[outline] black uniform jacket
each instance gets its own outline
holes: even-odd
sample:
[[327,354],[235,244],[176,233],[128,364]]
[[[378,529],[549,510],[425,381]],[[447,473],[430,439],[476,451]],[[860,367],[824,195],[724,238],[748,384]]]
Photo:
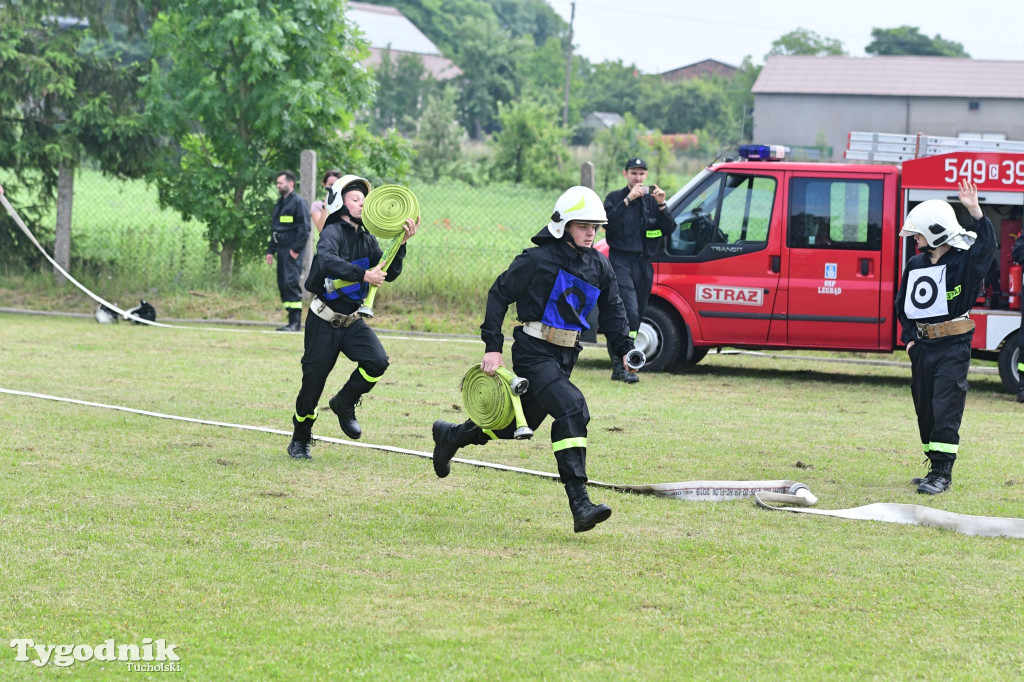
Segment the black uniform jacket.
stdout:
[[[378,264],[382,256],[382,251],[376,238],[365,230],[346,221],[333,221],[325,225],[320,235],[305,286],[306,290],[319,296],[334,311],[343,314],[350,314],[358,308],[368,292],[369,284],[362,281],[365,272]],[[393,281],[401,274],[403,261],[406,253],[406,245],[402,244],[394,260],[387,270],[386,281]],[[336,291],[337,298],[331,298],[326,294],[325,279],[340,280],[353,283]]]
[[589,329],[586,317],[596,304],[600,327],[610,340],[617,355],[624,355],[634,347],[628,335],[628,325],[612,267],[606,257],[593,249],[579,250],[564,240],[553,237],[545,227],[530,240],[538,246],[524,250],[496,280],[489,290],[485,318],[480,330],[486,352],[501,352],[503,343],[502,324],[510,304],[515,302],[518,321],[539,321],[554,327],[579,331]]
[[267,249],[267,253],[273,253],[284,246],[289,246],[290,250],[299,253],[306,247],[311,228],[309,210],[304,199],[293,191],[286,197],[279,199],[274,206],[271,223],[272,233]]
[[1024,266],[1024,231],[1018,236],[1018,238],[1013,245],[1011,252],[1011,257],[1013,261]]
[[[967,251],[950,248],[933,266],[928,255],[923,253],[913,256],[907,263],[896,298],[895,308],[902,327],[901,341],[905,344],[916,341],[930,345],[957,340],[957,336],[937,339],[920,339],[915,323],[934,324],[961,317],[972,309],[996,251],[997,245],[993,225],[986,216],[973,222],[971,230],[977,233],[977,240]],[[914,281],[912,289],[907,286]]]
[[606,237],[609,248],[623,252],[647,255],[658,251],[663,239],[668,237],[676,228],[676,224],[666,209],[660,209],[655,198],[651,195],[645,195],[625,206],[624,200],[629,193],[628,187],[608,193],[604,205],[607,215]]

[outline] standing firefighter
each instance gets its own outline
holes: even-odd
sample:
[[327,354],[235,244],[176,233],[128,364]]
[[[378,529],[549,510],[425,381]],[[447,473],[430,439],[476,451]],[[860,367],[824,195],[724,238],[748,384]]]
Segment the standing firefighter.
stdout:
[[[552,448],[568,498],[576,532],[586,531],[610,517],[611,509],[605,505],[593,505],[588,496],[586,466],[588,408],[583,394],[569,379],[582,347],[577,343],[581,332],[587,328],[587,314],[597,305],[600,323],[624,365],[626,353],[634,349],[614,274],[608,260],[592,249],[597,226],[606,223],[606,214],[598,196],[589,188],[578,186],[568,189],[556,202],[550,223],[530,240],[538,246],[524,250],[496,280],[489,291],[485,318],[480,330],[486,348],[480,368],[491,376],[504,362],[502,324],[510,304],[515,303],[520,326],[514,327],[512,351],[513,372],[529,381],[529,390],[522,398],[523,413],[530,428],[535,430],[548,414],[554,418],[551,429]],[[471,421],[456,425],[438,419],[433,425],[435,474],[444,479],[450,472],[450,461],[459,448],[472,444],[481,445],[493,438],[512,439],[515,429],[514,423],[498,431],[484,431]]]
[[[1024,314],[1022,314],[1020,326],[1017,337],[1018,351],[1018,362],[1017,366],[1019,383],[1018,388],[1017,402],[1024,403]],[[1018,264],[1024,266],[1024,231],[1018,237],[1012,248],[1011,255],[1012,260]],[[1020,273],[1014,273],[1011,269],[1011,276],[1019,277]],[[1021,281],[1016,283],[1020,285]]]
[[302,381],[293,418],[294,432],[287,451],[292,458],[309,459],[312,426],[317,417],[317,406],[329,375],[341,354],[358,364],[343,387],[329,402],[330,408],[338,417],[341,430],[350,438],[359,439],[362,429],[355,418],[355,407],[361,396],[372,389],[388,368],[388,357],[374,332],[356,312],[371,286],[379,286],[385,281],[392,281],[400,275],[406,250],[404,243],[416,233],[420,222],[407,219],[403,243],[388,271],[383,271],[380,262],[382,252],[377,240],[362,227],[362,209],[365,196],[371,192],[371,184],[362,177],[346,175],[336,181],[328,193],[325,211],[328,215],[319,239],[305,287],[316,296],[311,303],[305,331],[305,350],[302,360]]
[[301,331],[302,291],[300,284],[302,265],[302,253],[306,246],[310,231],[309,210],[305,201],[294,190],[296,178],[292,171],[286,170],[277,175],[276,184],[280,197],[273,209],[271,221],[272,231],[265,258],[268,265],[273,263],[276,253],[277,263],[277,281],[283,305],[288,315],[288,323],[277,331]]
[[[643,159],[636,157],[627,160],[623,174],[627,183],[626,187],[607,194],[604,205],[607,215],[606,239],[609,249],[608,258],[615,272],[628,321],[630,337],[636,339],[647,306],[653,283],[653,268],[650,256],[659,250],[664,239],[675,230],[676,224],[666,209],[666,193],[655,185],[650,186],[643,184],[647,177],[647,166]],[[638,374],[625,372],[619,362],[614,348],[609,348],[613,368],[611,379],[634,383],[639,381]]]
[[996,239],[992,224],[979,207],[976,185],[963,180],[959,187],[959,199],[974,220],[972,233],[967,231],[958,223],[953,207],[941,200],[924,201],[909,212],[900,236],[914,236],[921,253],[908,260],[894,306],[902,326],[901,340],[905,343],[912,363],[912,390],[921,440],[931,468],[925,477],[912,479],[919,493],[940,494],[951,486],[953,465],[958,451],[960,426],[968,388],[967,375],[970,362],[974,323],[968,316],[996,250]]

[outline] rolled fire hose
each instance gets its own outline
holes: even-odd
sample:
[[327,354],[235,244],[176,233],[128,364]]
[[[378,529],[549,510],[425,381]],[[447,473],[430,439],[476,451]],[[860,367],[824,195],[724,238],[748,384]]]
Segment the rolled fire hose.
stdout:
[[[404,186],[396,185],[385,185],[371,191],[367,196],[362,209],[362,221],[367,230],[381,241],[389,240],[382,248],[381,262],[385,271],[390,266],[403,242],[405,221],[409,219],[415,220],[419,218],[420,212],[419,202],[413,192]],[[362,317],[373,318],[373,304],[378,287],[370,287],[369,293],[357,313]]]
[[517,426],[513,437],[518,440],[532,438],[533,432],[527,424],[522,408],[520,396],[527,391],[529,384],[528,380],[517,376],[504,367],[498,367],[494,376],[486,374],[478,365],[474,365],[467,372],[462,381],[463,404],[467,414],[474,423],[482,429],[493,431],[503,429],[515,420]]

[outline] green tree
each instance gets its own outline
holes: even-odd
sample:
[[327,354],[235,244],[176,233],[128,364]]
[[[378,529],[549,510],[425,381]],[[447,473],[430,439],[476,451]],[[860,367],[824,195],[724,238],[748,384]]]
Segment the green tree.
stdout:
[[408,135],[416,131],[416,120],[419,116],[424,96],[436,87],[436,81],[426,70],[422,58],[418,55],[405,53],[392,60],[390,48],[384,52],[382,60],[374,72],[377,85],[373,110],[375,132],[384,133],[390,128],[394,128],[403,135]]
[[409,160],[402,144],[393,137],[378,139],[354,121],[355,113],[366,110],[372,95],[372,76],[357,63],[369,53],[333,0],[182,0],[160,13],[150,34],[161,65],[147,81],[145,91],[153,123],[176,143],[166,148],[153,175],[161,203],[205,224],[210,247],[220,255],[223,275],[229,276],[236,253],[258,253],[267,236],[266,224],[275,198],[270,188],[279,169],[296,167],[302,148],[314,148],[340,167],[379,177],[402,174]]
[[465,131],[457,120],[456,90],[448,86],[440,96],[429,96],[423,108],[422,114],[418,120],[414,147],[416,151],[416,165],[420,174],[435,183],[443,176],[450,173],[460,157],[462,140],[465,136]]
[[478,139],[486,132],[494,132],[497,122],[498,104],[511,101],[515,92],[515,45],[493,17],[487,20],[469,18],[458,27],[457,34],[458,38],[456,60],[463,73],[459,80],[461,87],[460,107],[463,118],[462,122],[473,138]]
[[614,182],[616,187],[621,177],[621,172],[627,159],[634,156],[648,157],[651,151],[650,145],[644,141],[648,131],[631,113],[626,113],[623,123],[599,132],[595,139],[597,157],[595,185],[601,183],[603,194],[607,193]]
[[964,49],[961,43],[944,39],[938,34],[932,37],[922,34],[917,27],[905,25],[897,28],[888,29],[872,28],[872,42],[865,47],[865,52],[872,55],[882,56],[901,55],[934,56],[956,57],[969,58],[970,56]]
[[[86,157],[96,160],[106,174],[139,177],[152,148],[152,138],[143,124],[136,83],[145,65],[122,60],[119,51],[108,49],[110,41],[104,22],[114,21],[113,8],[89,3],[40,0],[32,3],[8,3],[0,13],[0,140],[0,167],[13,174],[15,181],[6,183],[6,189],[19,199],[19,205],[30,220],[36,221],[60,189],[56,253],[58,262],[66,264],[70,251],[71,198],[75,171]],[[0,254],[13,260],[31,257],[28,245],[5,216],[0,221]]]
[[566,167],[569,155],[563,141],[563,131],[558,123],[560,114],[556,106],[542,104],[530,98],[506,105],[498,104],[498,116],[501,126],[494,138],[495,152],[492,176],[496,179],[528,184],[539,187],[558,188],[566,183],[568,173]]
[[815,32],[802,28],[797,28],[773,41],[772,46],[765,57],[794,55],[831,56],[847,55],[840,40],[820,36]]

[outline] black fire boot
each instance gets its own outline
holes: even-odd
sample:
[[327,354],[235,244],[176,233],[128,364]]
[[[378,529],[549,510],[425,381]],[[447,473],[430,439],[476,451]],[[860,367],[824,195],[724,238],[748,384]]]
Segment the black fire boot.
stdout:
[[287,451],[290,456],[295,459],[312,459],[310,450],[311,448],[311,440],[301,441],[293,437],[288,446]]
[[301,331],[301,321],[302,309],[294,309],[290,308],[288,311],[288,323],[284,326],[277,328],[277,331],[293,332],[297,332]]
[[633,373],[623,370],[623,381],[627,384],[634,384],[639,383],[640,379],[638,373]]
[[610,377],[612,381],[624,381],[627,373],[621,364],[621,360],[617,363],[613,361],[613,367],[611,377]]
[[1022,379],[1019,388],[1017,396],[1017,403],[1024,403],[1024,372],[1021,373]]
[[918,487],[917,492],[923,494],[935,495],[946,491],[951,487],[953,462],[949,460],[943,461],[932,461],[932,468]]
[[374,384],[363,377],[357,368],[339,392],[329,400],[330,409],[337,415],[341,429],[347,437],[358,440],[361,436],[361,428],[356,419],[355,408],[360,402],[362,395],[372,389]]
[[585,482],[578,481],[571,483],[566,483],[565,487],[574,521],[574,532],[579,533],[593,529],[597,524],[606,521],[610,516],[612,510],[606,504],[595,505],[591,502],[587,493]]
[[455,455],[459,448],[473,444],[482,445],[491,440],[482,430],[471,421],[467,421],[462,424],[455,424],[439,419],[434,422],[432,428],[432,434],[435,445],[433,451],[433,465],[435,473],[440,479],[448,476],[450,472],[450,461]]
[[312,427],[315,420],[315,416],[308,417],[301,421],[297,420],[293,415],[293,435],[287,449],[289,456],[295,459],[312,459],[310,449],[312,440],[311,435]]

